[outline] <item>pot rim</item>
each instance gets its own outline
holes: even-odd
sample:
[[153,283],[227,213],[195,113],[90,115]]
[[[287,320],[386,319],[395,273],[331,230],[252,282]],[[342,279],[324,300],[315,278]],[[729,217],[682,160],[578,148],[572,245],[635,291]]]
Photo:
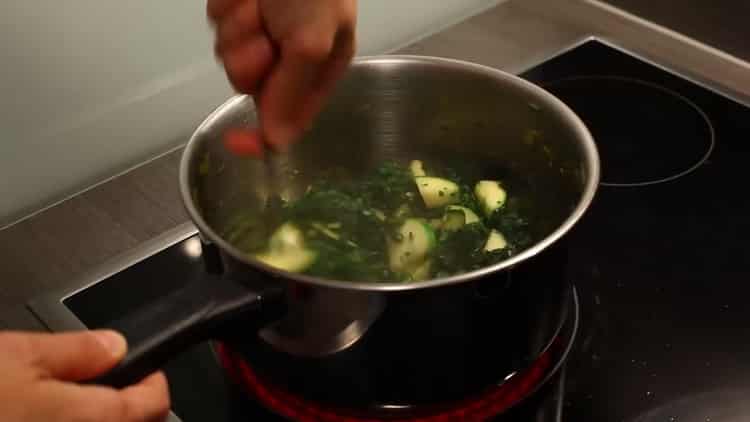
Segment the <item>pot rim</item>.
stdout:
[[202,236],[239,261],[271,275],[319,287],[376,292],[392,292],[423,289],[456,284],[478,279],[515,266],[539,254],[568,233],[587,211],[597,191],[600,177],[600,158],[592,135],[578,115],[559,99],[541,87],[512,74],[485,65],[449,58],[421,55],[375,55],[357,57],[352,62],[352,66],[371,64],[438,64],[444,67],[465,71],[515,84],[552,111],[569,122],[583,148],[585,171],[588,176],[582,195],[573,211],[553,232],[520,253],[498,263],[475,270],[455,275],[416,282],[361,282],[330,279],[285,271],[263,263],[240,251],[217,234],[206,222],[196,207],[189,182],[191,160],[201,142],[200,135],[229,109],[246,99],[248,95],[234,95],[208,115],[192,134],[182,154],[179,171],[179,181],[182,200],[188,214]]

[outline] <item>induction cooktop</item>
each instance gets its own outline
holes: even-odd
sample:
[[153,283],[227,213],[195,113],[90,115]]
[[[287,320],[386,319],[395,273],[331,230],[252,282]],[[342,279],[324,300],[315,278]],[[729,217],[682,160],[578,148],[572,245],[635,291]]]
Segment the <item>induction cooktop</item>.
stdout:
[[[609,421],[655,421],[710,422],[750,420],[750,341],[745,338],[750,324],[750,308],[745,303],[750,291],[746,239],[750,237],[750,198],[746,193],[746,162],[750,152],[750,108],[602,39],[588,38],[522,73],[521,77],[541,85],[569,105],[591,129],[602,158],[602,182],[592,207],[570,236],[569,280],[577,286],[581,304],[581,328],[565,370],[513,420],[594,422]],[[93,273],[74,288],[32,301],[29,308],[53,330],[106,326],[115,316],[176,289],[200,264],[200,241],[192,229],[183,228]],[[233,399],[209,345],[201,345],[172,362],[167,369],[172,389],[175,413],[185,421],[269,420],[270,414],[260,406],[253,408],[254,415],[238,417],[231,411]]]
[[750,389],[750,344],[745,337],[750,323],[750,308],[746,304],[750,274],[745,264],[750,256],[745,240],[750,234],[750,198],[744,194],[750,143],[750,111],[747,107],[658,65],[641,59],[606,41],[590,39],[523,73],[523,77],[546,88],[570,106],[590,128],[602,157],[602,184],[591,209],[571,236],[570,277],[582,292],[582,330],[569,363],[564,418],[571,421],[656,421],[705,422],[750,420],[750,395],[742,394]]

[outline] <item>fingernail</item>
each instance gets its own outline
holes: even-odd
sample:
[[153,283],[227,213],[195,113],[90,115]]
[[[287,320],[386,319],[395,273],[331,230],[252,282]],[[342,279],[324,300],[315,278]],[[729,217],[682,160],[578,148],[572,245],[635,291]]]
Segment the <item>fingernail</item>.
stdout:
[[120,356],[125,354],[127,347],[127,341],[122,335],[114,331],[108,330],[103,330],[99,331],[95,331],[94,333],[98,341],[114,356]]

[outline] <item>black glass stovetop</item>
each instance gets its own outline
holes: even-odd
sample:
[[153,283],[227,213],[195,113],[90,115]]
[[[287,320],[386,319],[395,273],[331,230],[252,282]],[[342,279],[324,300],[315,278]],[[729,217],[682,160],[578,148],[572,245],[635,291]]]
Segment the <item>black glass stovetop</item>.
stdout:
[[[602,185],[589,212],[570,236],[570,278],[578,287],[582,308],[581,328],[565,373],[506,421],[555,421],[554,411],[541,420],[536,409],[551,405],[564,391],[555,384],[565,383],[563,420],[578,422],[625,421],[709,422],[750,420],[750,311],[746,303],[750,293],[747,240],[750,236],[750,197],[745,183],[750,146],[750,111],[742,105],[597,40],[590,40],[522,74],[526,78],[545,87],[572,107],[592,131],[602,156]],[[66,299],[64,303],[89,327],[105,326],[117,316],[177,287],[202,265],[195,255],[196,238],[190,238]],[[238,417],[231,392],[207,345],[201,344],[167,366],[175,411],[185,422],[204,421],[272,420],[270,414],[259,407],[244,408]]]
[[750,420],[750,309],[746,299],[750,293],[747,238],[750,234],[750,198],[746,185],[750,150],[750,110],[744,106],[597,41],[590,41],[525,73],[524,77],[549,89],[578,113],[593,133],[602,157],[602,185],[588,214],[571,236],[570,273],[582,296],[582,326],[569,364],[564,419],[569,421],[710,422]]

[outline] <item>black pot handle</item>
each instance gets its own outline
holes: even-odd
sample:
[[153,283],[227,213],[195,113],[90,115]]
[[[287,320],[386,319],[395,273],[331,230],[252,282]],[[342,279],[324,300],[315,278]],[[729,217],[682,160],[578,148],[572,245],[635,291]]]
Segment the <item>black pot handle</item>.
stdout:
[[120,363],[108,372],[88,383],[104,385],[120,388],[136,383],[148,375],[156,371],[178,354],[192,346],[215,337],[220,331],[238,320],[260,322],[259,319],[270,322],[281,317],[285,311],[283,287],[279,283],[253,288],[228,278],[212,275],[201,274],[198,279],[190,282],[182,288],[139,309],[110,325],[112,329],[119,331],[127,338],[129,346],[128,353]]

